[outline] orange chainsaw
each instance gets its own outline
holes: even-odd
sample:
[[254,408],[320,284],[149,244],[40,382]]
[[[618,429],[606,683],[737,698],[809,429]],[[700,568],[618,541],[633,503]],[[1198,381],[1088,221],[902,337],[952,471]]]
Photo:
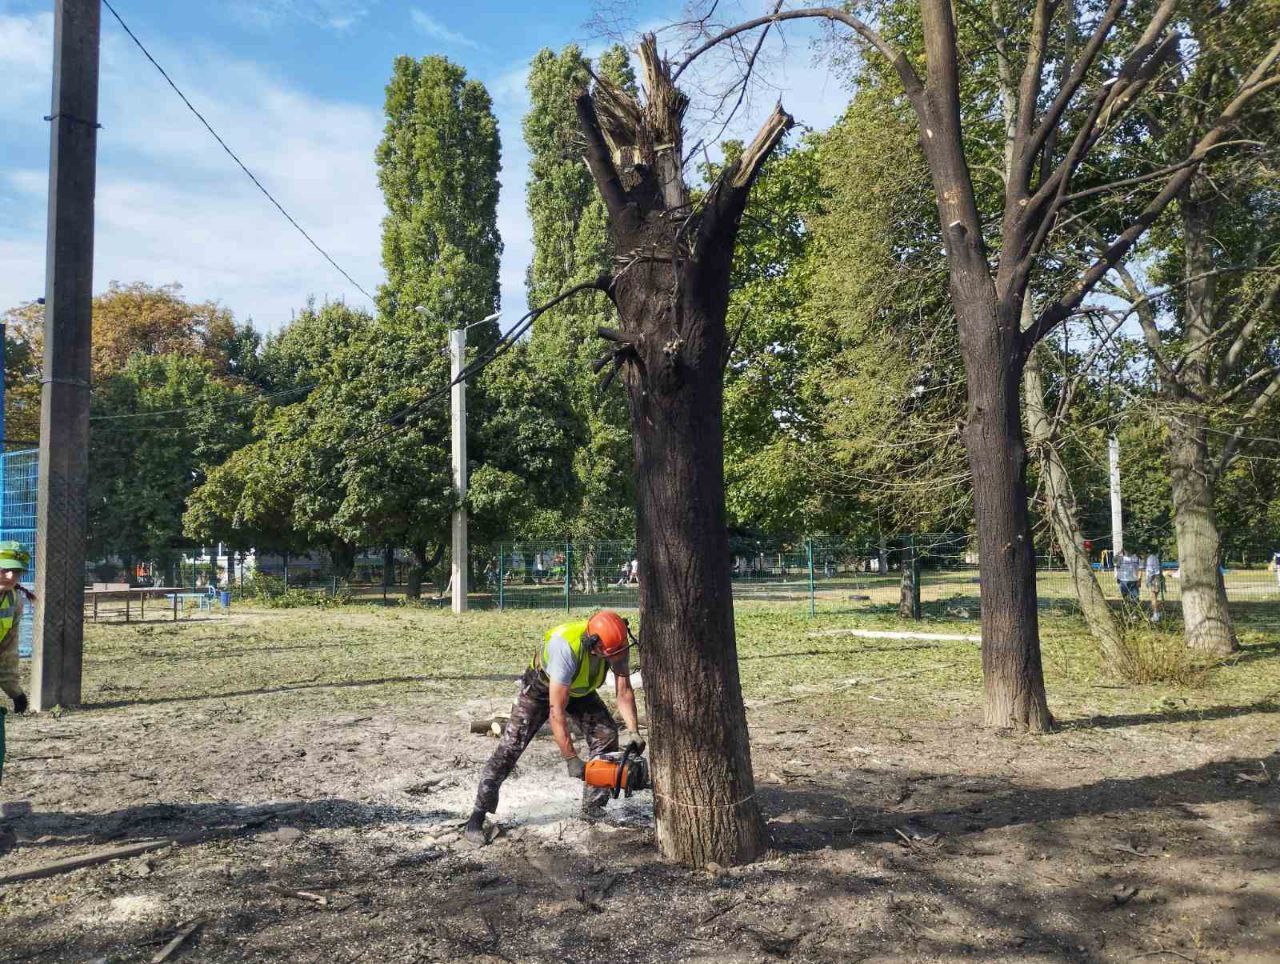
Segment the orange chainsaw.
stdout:
[[608,789],[613,799],[621,794],[630,797],[635,791],[648,789],[652,786],[648,762],[630,745],[620,752],[611,752],[587,761],[585,765],[584,782],[590,786]]

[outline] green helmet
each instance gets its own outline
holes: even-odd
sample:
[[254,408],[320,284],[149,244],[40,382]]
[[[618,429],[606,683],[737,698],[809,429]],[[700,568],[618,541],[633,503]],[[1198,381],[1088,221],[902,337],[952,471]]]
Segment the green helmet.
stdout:
[[0,541],[0,570],[12,570],[23,571],[27,570],[30,564],[30,554],[25,550],[20,542],[13,540]]

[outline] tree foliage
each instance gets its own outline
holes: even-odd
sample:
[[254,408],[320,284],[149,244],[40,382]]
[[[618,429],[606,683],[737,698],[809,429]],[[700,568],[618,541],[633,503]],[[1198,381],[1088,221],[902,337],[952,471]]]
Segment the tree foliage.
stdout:
[[[613,307],[603,293],[582,295],[562,308],[539,319],[529,342],[530,361],[539,374],[544,396],[557,396],[571,411],[575,444],[571,455],[572,487],[559,512],[541,513],[528,521],[535,536],[629,537],[634,530],[631,438],[626,426],[625,408],[619,392],[601,394],[590,364],[602,349],[595,329],[615,323]],[[541,305],[573,285],[597,277],[609,267],[606,214],[582,160],[582,140],[574,113],[573,95],[590,81],[590,62],[575,44],[557,53],[544,48],[531,62],[528,83],[531,105],[524,121],[524,136],[531,155],[527,202],[535,251],[526,282],[530,304]],[[625,49],[613,47],[601,56],[596,71],[624,87],[635,86]]]

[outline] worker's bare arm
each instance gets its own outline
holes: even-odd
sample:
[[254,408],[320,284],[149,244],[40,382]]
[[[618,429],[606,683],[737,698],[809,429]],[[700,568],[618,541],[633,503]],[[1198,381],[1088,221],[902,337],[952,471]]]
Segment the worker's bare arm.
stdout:
[[549,719],[553,736],[564,759],[578,756],[569,730],[566,711],[570,695],[569,686],[552,681],[549,685],[549,698],[550,710]]
[[615,675],[615,689],[618,708],[626,728],[633,732],[638,732],[638,718],[635,697],[635,693],[630,680],[629,667],[624,664],[620,667],[614,667]]

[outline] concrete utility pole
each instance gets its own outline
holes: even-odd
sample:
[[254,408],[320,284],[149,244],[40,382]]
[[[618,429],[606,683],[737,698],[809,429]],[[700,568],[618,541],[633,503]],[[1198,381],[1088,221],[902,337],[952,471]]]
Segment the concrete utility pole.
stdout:
[[1117,438],[1113,436],[1109,440],[1108,446],[1109,452],[1110,494],[1111,504],[1112,544],[1112,565],[1114,566],[1123,550],[1123,524],[1120,481],[1119,443]]
[[450,331],[450,363],[451,380],[456,382],[451,389],[452,468],[454,485],[460,502],[452,517],[452,547],[451,566],[452,610],[456,613],[466,612],[468,605],[468,538],[466,509],[461,503],[467,492],[466,407],[465,382],[457,379],[465,366],[466,328],[460,327]]
[[42,384],[37,517],[36,605],[31,702],[35,710],[75,705],[81,700],[88,463],[91,317],[100,20],[100,0],[55,0],[55,21],[49,195],[47,242],[45,340]]

